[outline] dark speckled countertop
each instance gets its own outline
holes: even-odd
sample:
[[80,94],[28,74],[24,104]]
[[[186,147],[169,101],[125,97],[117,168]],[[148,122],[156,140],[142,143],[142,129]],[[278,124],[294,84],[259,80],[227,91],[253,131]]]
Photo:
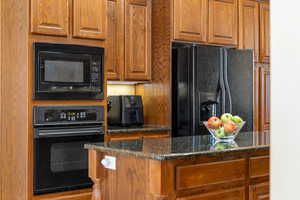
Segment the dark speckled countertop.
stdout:
[[107,133],[127,133],[144,132],[153,132],[170,131],[171,129],[171,128],[166,126],[156,125],[143,125],[145,126],[128,127],[123,127],[109,126],[107,130]]
[[214,139],[209,135],[203,136],[195,136],[171,138],[157,139],[153,139],[130,141],[110,142],[106,143],[86,144],[85,149],[93,149],[108,153],[119,154],[151,159],[158,160],[167,160],[198,156],[212,156],[226,153],[247,152],[264,151],[269,149],[270,141],[270,132],[241,132],[235,141],[236,142],[231,144],[221,143],[215,143]]

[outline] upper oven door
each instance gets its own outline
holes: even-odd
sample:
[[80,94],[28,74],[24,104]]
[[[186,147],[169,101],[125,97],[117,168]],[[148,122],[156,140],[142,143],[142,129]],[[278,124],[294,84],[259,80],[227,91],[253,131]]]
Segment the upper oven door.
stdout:
[[79,126],[81,127],[67,128],[35,128],[34,153],[35,153],[34,168],[34,194],[42,194],[56,192],[86,188],[92,186],[92,183],[88,176],[88,151],[84,148],[84,144],[91,143],[103,142],[104,137],[103,132],[103,127],[100,126],[86,127]]
[[40,43],[35,43],[35,99],[103,99],[103,48],[74,45]]

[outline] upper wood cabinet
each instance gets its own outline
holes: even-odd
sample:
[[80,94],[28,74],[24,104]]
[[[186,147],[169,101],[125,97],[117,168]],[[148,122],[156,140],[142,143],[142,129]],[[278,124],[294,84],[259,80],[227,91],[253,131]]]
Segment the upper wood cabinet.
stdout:
[[107,0],[73,0],[73,36],[75,37],[95,39],[105,39],[106,37],[107,15]]
[[105,57],[105,67],[106,71],[107,79],[112,80],[121,80],[122,75],[124,70],[124,29],[124,20],[122,20],[124,17],[124,5],[121,0],[108,0],[107,11],[108,16],[107,19],[108,23],[107,28],[107,36],[106,43],[107,45]]
[[151,80],[151,0],[125,0],[125,63],[125,80]]
[[31,3],[31,32],[41,34],[51,35],[66,36],[69,34],[69,0],[51,0],[53,1],[45,0],[32,0]]
[[207,42],[207,26],[208,4],[208,0],[174,0],[174,40],[183,40],[197,42]]
[[260,62],[267,63],[269,63],[270,59],[270,19],[269,2],[265,1],[267,2],[260,3]]
[[250,186],[249,191],[249,200],[269,200],[270,198],[269,189],[270,191],[269,187],[269,183],[260,183],[262,184],[258,184]]
[[238,35],[238,4],[237,0],[209,0],[209,21],[208,38],[208,42],[214,44],[233,45],[233,46],[237,45]]
[[107,13],[108,17],[108,29],[106,53],[106,75],[108,80],[135,81],[146,81],[151,80],[151,9],[152,11],[151,0],[109,0]]
[[259,9],[259,3],[255,1],[251,0],[239,0],[239,48],[244,49],[253,49],[254,51],[254,60],[259,63]]

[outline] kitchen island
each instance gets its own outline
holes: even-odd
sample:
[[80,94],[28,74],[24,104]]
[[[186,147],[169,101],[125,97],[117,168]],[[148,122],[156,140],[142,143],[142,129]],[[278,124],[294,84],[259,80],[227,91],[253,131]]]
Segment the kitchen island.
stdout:
[[130,141],[89,144],[84,145],[89,151],[89,175],[94,182],[93,191],[93,200],[220,200],[256,200],[258,199],[265,200],[269,199],[269,132],[264,132],[260,133],[254,132],[243,132],[237,137],[234,143],[216,143],[211,136],[198,136]]

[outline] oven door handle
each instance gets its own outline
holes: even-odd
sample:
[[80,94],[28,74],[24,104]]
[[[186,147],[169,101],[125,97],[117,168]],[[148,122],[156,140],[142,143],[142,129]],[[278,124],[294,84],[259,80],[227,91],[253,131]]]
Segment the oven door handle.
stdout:
[[88,129],[84,128],[86,129],[41,129],[37,129],[35,133],[35,138],[41,138],[60,137],[70,137],[87,136],[91,136],[104,135],[104,133],[103,128],[99,128],[95,129],[96,128]]

